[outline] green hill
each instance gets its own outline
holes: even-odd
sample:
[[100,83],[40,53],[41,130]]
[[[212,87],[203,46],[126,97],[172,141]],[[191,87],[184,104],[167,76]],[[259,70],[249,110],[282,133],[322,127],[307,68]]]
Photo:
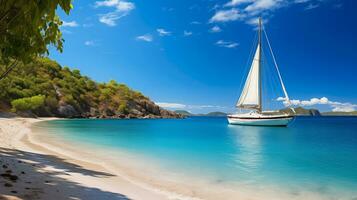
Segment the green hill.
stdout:
[[354,111],[350,112],[323,112],[322,115],[327,116],[357,116],[357,111]]
[[175,110],[174,112],[178,114],[180,114],[186,116],[192,116],[193,114],[185,110]]
[[173,112],[186,116],[213,116],[211,117],[216,116],[227,116],[227,113],[221,112],[210,112],[206,114],[193,114],[185,110],[177,110]]
[[46,116],[69,117],[85,117],[108,118],[171,118],[182,117],[182,115],[162,109],[141,93],[133,90],[124,85],[112,80],[107,83],[98,83],[85,76],[81,75],[80,70],[72,70],[67,67],[63,67],[54,61],[47,58],[41,58],[25,66],[21,65],[16,68],[4,79],[0,81],[0,86],[1,90],[0,97],[0,111],[5,112],[13,112],[23,116]]
[[[302,107],[296,107],[298,108],[294,108],[294,109],[296,113],[296,115],[305,116],[321,116],[321,112],[320,114],[319,110],[315,109],[306,109]],[[279,111],[282,111],[280,112],[294,114],[292,110],[290,108],[286,108]]]
[[207,116],[217,116],[215,117],[222,116],[227,116],[227,113],[221,112],[210,112],[204,115]]

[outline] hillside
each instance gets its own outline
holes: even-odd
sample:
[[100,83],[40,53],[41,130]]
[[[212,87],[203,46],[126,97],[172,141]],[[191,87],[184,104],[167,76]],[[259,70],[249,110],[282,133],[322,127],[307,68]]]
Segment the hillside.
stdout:
[[[298,108],[294,108],[294,109],[296,113],[296,115],[305,116],[321,116],[321,112],[320,114],[319,110],[315,109],[307,109],[300,107],[296,107]],[[287,109],[282,109],[281,112],[293,114],[293,111],[289,108],[285,108]]]
[[4,79],[0,83],[1,92],[0,95],[0,112],[13,112],[23,116],[38,116],[45,117],[49,116],[64,117],[82,117],[105,118],[175,118],[182,117],[182,115],[162,109],[153,102],[147,97],[140,93],[129,88],[125,84],[120,84],[112,80],[107,83],[98,83],[85,76],[81,75],[79,70],[72,70],[67,67],[63,67],[54,61],[47,58],[41,58],[32,63],[25,66],[19,66]]
[[350,112],[323,112],[322,115],[325,116],[357,116],[357,111],[354,111]]
[[227,116],[227,113],[221,112],[217,112],[219,111],[215,112],[210,112],[204,115],[207,116],[217,116],[215,117],[222,116]]
[[173,112],[186,116],[210,116],[214,117],[223,116],[227,116],[227,113],[221,112],[210,112],[206,114],[194,114],[184,110],[177,110]]
[[178,114],[180,114],[186,116],[192,116],[193,114],[185,110],[175,110],[174,112]]

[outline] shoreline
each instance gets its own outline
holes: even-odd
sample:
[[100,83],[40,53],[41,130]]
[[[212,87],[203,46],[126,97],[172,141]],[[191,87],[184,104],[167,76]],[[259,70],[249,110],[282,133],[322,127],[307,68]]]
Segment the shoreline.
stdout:
[[[0,198],[11,199],[67,199],[71,197],[82,199],[116,199],[125,200],[134,199],[157,200],[165,199],[180,200],[192,200],[205,199],[210,200],[223,199],[227,200],[244,199],[256,200],[267,199],[328,199],[327,196],[310,191],[302,190],[297,193],[271,185],[257,185],[253,187],[249,187],[241,183],[237,184],[214,179],[201,180],[200,175],[187,176],[187,174],[171,173],[160,168],[154,160],[146,160],[140,155],[134,156],[124,152],[98,148],[69,142],[55,136],[51,139],[51,134],[44,129],[36,129],[35,123],[61,118],[42,118],[38,119],[26,118],[16,118],[6,119],[0,118],[0,167],[4,163],[8,164],[14,174],[18,176],[18,180],[14,182],[0,178],[0,186],[10,182],[11,187],[0,187]],[[6,169],[0,169],[0,173],[4,173]],[[27,174],[21,174],[23,170]]]
[[164,200],[169,198],[163,195],[138,186],[112,173],[100,165],[73,158],[67,155],[48,149],[44,146],[32,142],[30,138],[32,125],[37,122],[56,119],[57,118],[42,118],[38,119],[26,118],[14,118],[6,119],[2,118],[0,121],[0,142],[1,164],[7,167],[1,169],[1,174],[7,174],[6,170],[11,170],[10,174],[17,177],[15,181],[4,178],[0,178],[0,197],[7,199],[67,199],[71,197],[82,199],[119,199],[123,200],[130,199]]
[[[45,138],[46,141],[37,140],[36,135],[41,137],[49,134],[33,131],[33,125],[38,122],[58,119],[56,118],[44,118],[40,119],[22,118],[14,118],[10,119],[4,119],[7,123],[4,127],[10,127],[9,130],[2,130],[0,137],[10,139],[9,137],[3,137],[4,133],[15,132],[15,137],[12,137],[11,145],[6,147],[0,145],[1,150],[5,150],[20,151],[19,154],[33,154],[41,159],[30,157],[26,157],[31,167],[36,167],[41,168],[31,171],[42,171],[40,175],[36,174],[36,178],[40,183],[31,183],[31,185],[36,185],[36,194],[29,195],[26,190],[23,195],[21,191],[14,183],[14,188],[20,193],[12,194],[4,188],[0,190],[0,194],[10,195],[11,199],[23,198],[27,200],[29,196],[34,196],[39,199],[68,199],[68,196],[74,196],[80,199],[118,199],[122,200],[133,199],[158,200],[196,200],[205,199],[210,200],[223,199],[232,200],[237,198],[258,200],[264,197],[262,194],[258,194],[246,188],[241,188],[237,190],[219,182],[206,182],[194,177],[183,177],[179,174],[169,174],[164,171],[151,170],[157,167],[155,163],[136,162],[136,159],[120,153],[118,155],[123,163],[119,164],[110,160],[100,157],[100,152],[96,155],[83,151],[83,146],[78,146],[74,147],[66,143],[62,144],[58,137],[52,141]],[[71,184],[91,189],[95,188],[95,192],[86,192],[87,189],[67,189]],[[267,192],[265,195],[269,194],[267,199],[276,199],[272,192]],[[32,163],[41,161],[38,165]],[[57,176],[48,175],[53,173]],[[56,186],[55,190],[51,186]],[[47,182],[52,184],[47,185]],[[22,183],[20,186],[24,187]]]

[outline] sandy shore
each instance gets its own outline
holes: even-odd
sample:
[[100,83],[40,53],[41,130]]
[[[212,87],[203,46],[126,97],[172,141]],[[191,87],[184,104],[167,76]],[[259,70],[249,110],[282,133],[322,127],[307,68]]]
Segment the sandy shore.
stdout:
[[133,199],[142,199],[155,200],[168,199],[168,197],[162,194],[144,188],[114,174],[100,165],[98,165],[73,158],[55,151],[52,151],[43,146],[33,143],[28,139],[31,132],[30,126],[34,123],[43,120],[52,120],[50,119],[32,119],[18,118],[8,119],[0,118],[0,199],[118,199],[122,200]]

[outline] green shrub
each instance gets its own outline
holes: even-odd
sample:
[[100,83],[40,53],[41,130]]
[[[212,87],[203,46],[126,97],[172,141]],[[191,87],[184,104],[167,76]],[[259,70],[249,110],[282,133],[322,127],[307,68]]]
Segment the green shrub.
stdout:
[[37,95],[37,96],[22,98],[14,100],[11,102],[12,108],[14,112],[19,111],[26,111],[31,110],[31,111],[35,110],[41,106],[44,105],[45,96],[41,95]]
[[119,106],[118,109],[119,113],[123,114],[127,114],[128,112],[127,102],[125,101],[121,101]]

